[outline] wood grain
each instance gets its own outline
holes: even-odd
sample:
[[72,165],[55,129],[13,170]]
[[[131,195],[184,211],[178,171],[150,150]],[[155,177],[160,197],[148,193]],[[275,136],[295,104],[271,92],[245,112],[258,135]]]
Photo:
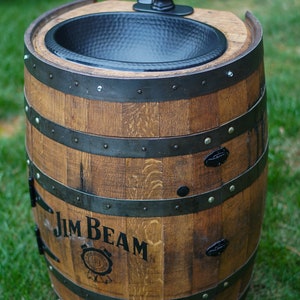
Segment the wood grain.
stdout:
[[[243,267],[256,251],[260,236],[264,210],[267,180],[267,166],[251,185],[219,205],[205,210],[187,214],[158,217],[137,217],[96,213],[67,203],[47,191],[35,179],[35,189],[44,201],[53,209],[53,213],[49,213],[39,205],[33,208],[35,222],[39,227],[42,240],[61,261],[56,262],[45,252],[46,258],[57,271],[80,288],[102,295],[123,299],[144,299],[149,300],[185,298],[212,289]],[[214,148],[193,154],[153,158],[124,158],[97,155],[73,149],[45,136],[27,120],[26,125],[26,148],[30,160],[50,178],[68,187],[93,195],[120,200],[138,201],[179,199],[177,192],[182,185],[188,188],[188,196],[200,195],[221,187],[229,181],[246,172],[259,161],[267,145],[267,114],[253,128],[249,128],[246,132]],[[148,102],[123,101],[119,102],[101,101],[70,95],[50,87],[38,80],[25,68],[25,95],[29,106],[35,109],[42,117],[66,128],[98,136],[125,138],[154,138],[177,137],[195,134],[218,128],[222,125],[248,112],[260,97],[265,78],[263,61],[252,74],[230,86],[202,96],[159,102],[154,99]],[[217,27],[227,36],[228,48],[221,57],[202,66],[181,70],[158,72],[131,72],[96,68],[67,61],[49,52],[44,43],[45,34],[56,24],[73,17],[91,13],[113,11],[132,11],[132,2],[112,1],[96,2],[86,1],[83,6],[50,15],[31,35],[31,42],[37,56],[70,72],[120,79],[144,79],[186,76],[202,71],[213,69],[243,54],[253,42],[255,31],[230,12],[198,9],[188,17]],[[253,266],[252,262],[235,282],[210,299],[239,299],[249,284]],[[204,161],[207,155],[221,147],[226,147],[230,153],[224,165],[214,168],[205,166]],[[50,277],[55,290],[61,299],[84,299],[58,280],[50,269]],[[230,243],[220,256],[208,256],[205,251],[220,239],[227,239]],[[105,269],[111,261],[111,268],[104,274],[98,274],[94,271],[98,268]],[[84,257],[84,249],[89,249],[90,270],[87,266],[88,259]],[[191,205],[188,198],[183,198],[186,205]]]

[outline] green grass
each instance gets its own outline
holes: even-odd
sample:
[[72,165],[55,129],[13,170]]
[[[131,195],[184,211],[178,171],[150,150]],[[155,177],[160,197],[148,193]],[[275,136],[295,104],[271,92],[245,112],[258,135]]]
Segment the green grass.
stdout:
[[[296,0],[288,0],[210,1],[182,0],[177,2],[208,8],[232,11],[242,17],[247,9],[251,11],[260,19],[264,29],[265,62],[268,96],[270,149],[269,160],[269,181],[267,203],[261,242],[255,268],[253,282],[247,299],[260,300],[276,299],[293,300],[300,298],[300,121],[300,100],[299,70],[300,62],[300,2]],[[46,299],[56,299],[52,291],[43,259],[38,253],[33,232],[33,220],[28,195],[24,143],[23,88],[23,34],[30,22],[44,12],[65,2],[64,0],[41,1],[31,0],[0,0],[1,17],[0,22],[1,41],[0,46],[1,59],[0,80],[0,227],[0,299]]]

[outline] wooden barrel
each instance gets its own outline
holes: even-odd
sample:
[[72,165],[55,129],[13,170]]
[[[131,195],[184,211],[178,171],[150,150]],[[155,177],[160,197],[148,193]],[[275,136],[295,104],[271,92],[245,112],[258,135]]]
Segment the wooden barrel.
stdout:
[[121,11],[128,12],[132,10],[132,3],[113,1],[103,2],[79,1],[46,13],[30,26],[25,35],[25,110],[27,118],[26,143],[28,158],[30,192],[36,225],[36,234],[40,252],[44,254],[54,290],[61,299],[237,299],[244,298],[249,285],[260,236],[266,191],[267,171],[267,138],[266,103],[261,26],[249,12],[244,22],[230,12],[196,9],[188,18],[209,24],[223,32],[227,40],[227,49],[223,55],[205,64],[176,70],[143,72],[106,69],[73,62],[52,53],[45,45],[45,36],[56,24],[78,16],[99,12]]

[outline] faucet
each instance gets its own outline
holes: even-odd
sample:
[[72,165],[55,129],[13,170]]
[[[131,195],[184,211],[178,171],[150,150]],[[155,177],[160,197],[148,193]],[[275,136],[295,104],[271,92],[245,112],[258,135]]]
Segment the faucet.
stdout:
[[193,8],[189,6],[181,5],[175,5],[173,1],[174,0],[138,0],[138,2],[137,3],[133,5],[134,10],[139,11],[145,12],[162,13],[173,15],[182,16],[188,15],[193,13]]

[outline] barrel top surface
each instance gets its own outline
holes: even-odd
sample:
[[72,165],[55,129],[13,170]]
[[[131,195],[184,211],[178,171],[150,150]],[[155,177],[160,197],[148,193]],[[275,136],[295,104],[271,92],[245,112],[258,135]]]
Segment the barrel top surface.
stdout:
[[76,6],[72,8],[57,9],[46,13],[34,22],[31,25],[25,34],[25,44],[28,49],[33,52],[35,56],[51,65],[60,67],[73,72],[95,76],[110,78],[141,78],[170,77],[178,76],[196,73],[213,68],[232,60],[246,51],[251,43],[251,39],[247,25],[231,12],[211,10],[196,8],[193,14],[186,17],[200,22],[205,23],[218,29],[226,36],[227,42],[227,49],[223,55],[216,59],[210,62],[200,66],[184,69],[170,71],[138,72],[115,70],[97,68],[86,65],[75,63],[61,58],[50,52],[45,45],[45,36],[49,30],[59,23],[72,18],[89,14],[105,12],[133,12],[132,2],[116,1],[109,1],[90,3],[86,3],[90,1],[82,1],[86,4],[80,7]]

